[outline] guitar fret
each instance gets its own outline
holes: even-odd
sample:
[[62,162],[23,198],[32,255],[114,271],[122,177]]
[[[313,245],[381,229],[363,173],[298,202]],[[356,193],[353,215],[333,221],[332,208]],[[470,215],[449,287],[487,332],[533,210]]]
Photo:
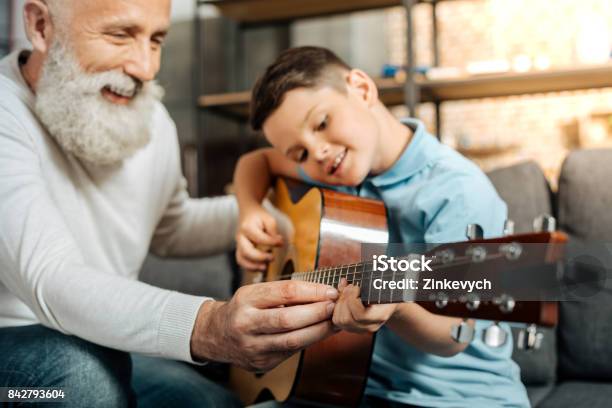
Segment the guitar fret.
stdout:
[[[390,288],[389,293],[389,302],[392,303],[393,301],[393,288]],[[395,277],[396,271],[394,267],[392,275],[392,281],[395,281]]]
[[[371,302],[371,281],[369,285],[368,283],[368,304],[372,303]],[[366,263],[364,263],[364,266],[362,272],[362,282],[365,274],[365,267]]]

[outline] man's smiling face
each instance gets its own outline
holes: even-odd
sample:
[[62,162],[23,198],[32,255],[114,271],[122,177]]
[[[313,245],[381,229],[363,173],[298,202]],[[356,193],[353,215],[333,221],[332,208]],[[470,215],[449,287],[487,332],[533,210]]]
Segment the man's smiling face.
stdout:
[[[87,73],[95,73],[118,70],[133,78],[137,84],[153,80],[160,68],[161,48],[170,23],[170,0],[72,0],[71,16],[67,27],[63,27],[70,41],[75,56],[82,69]],[[111,102],[119,104],[128,104],[139,88],[129,89],[113,89],[106,87],[100,90],[104,97]]]
[[150,141],[155,103],[161,98],[162,90],[153,80],[160,67],[161,47],[169,24],[170,0],[51,0],[50,7],[54,30],[48,39],[50,43],[42,64],[40,75],[35,87],[36,97],[35,109],[38,117],[63,150],[93,164],[115,164],[132,155]]

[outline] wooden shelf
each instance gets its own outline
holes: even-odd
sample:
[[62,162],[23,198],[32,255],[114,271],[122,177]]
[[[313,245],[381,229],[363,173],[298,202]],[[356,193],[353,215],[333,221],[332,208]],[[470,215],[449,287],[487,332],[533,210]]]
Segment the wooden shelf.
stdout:
[[215,5],[222,15],[245,24],[258,24],[274,22],[289,21],[304,18],[330,15],[403,5],[401,0],[284,0],[199,0],[198,4]]
[[[416,79],[420,92],[420,102],[439,102],[530,94],[612,87],[612,63],[603,65],[588,66],[521,73],[513,73],[489,75],[481,75],[465,78],[438,80]],[[223,113],[243,119],[248,116],[248,106],[250,98],[250,91],[227,93],[201,96],[198,101],[200,107],[218,110]],[[404,104],[404,96],[402,84],[393,79],[377,79],[381,101],[390,106]]]

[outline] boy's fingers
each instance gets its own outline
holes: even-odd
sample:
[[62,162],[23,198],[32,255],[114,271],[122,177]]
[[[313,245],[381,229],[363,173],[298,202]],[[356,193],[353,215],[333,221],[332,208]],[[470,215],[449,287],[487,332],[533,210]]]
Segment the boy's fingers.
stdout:
[[266,245],[275,246],[279,245],[278,239],[262,230],[261,228],[256,228],[250,227],[243,230],[244,233],[250,241],[257,243],[259,245]]
[[266,233],[274,240],[277,245],[281,244],[283,240],[282,236],[278,233],[276,220],[273,217],[269,216],[270,217],[266,217],[261,221],[263,222]]
[[252,262],[266,262],[272,259],[274,257],[270,253],[257,249],[247,237],[243,235],[239,235],[237,238],[237,245],[239,246],[241,254],[248,260]]
[[246,270],[253,271],[261,271],[266,269],[268,264],[264,263],[259,263],[250,261],[243,256],[238,252],[237,252],[236,256],[238,264],[244,269]]

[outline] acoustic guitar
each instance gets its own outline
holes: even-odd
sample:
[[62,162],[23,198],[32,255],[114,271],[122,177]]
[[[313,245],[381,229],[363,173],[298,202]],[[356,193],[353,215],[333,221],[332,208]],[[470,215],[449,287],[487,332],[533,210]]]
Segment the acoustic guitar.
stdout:
[[[382,202],[304,185],[296,181],[278,179],[272,204],[279,210],[284,221],[279,223],[279,228],[285,239],[285,246],[273,249],[275,257],[264,274],[245,272],[243,284],[284,279],[306,280],[337,286],[342,277],[353,283],[361,285],[361,297],[364,304],[407,301],[405,290],[383,290],[373,293],[371,262],[362,262],[362,243],[385,243],[388,237],[386,210]],[[230,373],[230,384],[246,405],[273,398],[279,401],[305,401],[316,404],[340,406],[357,406],[362,396],[368,374],[374,341],[374,335],[340,332],[291,357],[269,372],[255,374],[232,366]],[[562,248],[559,244],[568,238],[561,232],[541,231],[532,234],[512,235],[484,240],[478,226],[473,225],[468,228],[471,232],[470,241],[439,246],[435,250],[444,267],[465,270],[466,263],[492,270],[491,276],[495,277],[509,264],[529,267],[554,266],[561,256]],[[536,301],[514,302],[511,292],[488,300],[465,296],[453,297],[446,293],[440,292],[424,301],[417,295],[418,303],[433,313],[469,318],[529,323],[528,329],[521,334],[519,340],[525,348],[537,347],[542,337],[534,325],[553,326],[558,322],[557,303]],[[521,255],[520,244],[541,243],[546,250],[527,256]],[[473,249],[496,245],[498,254],[484,254]],[[458,338],[466,336],[458,331]]]

